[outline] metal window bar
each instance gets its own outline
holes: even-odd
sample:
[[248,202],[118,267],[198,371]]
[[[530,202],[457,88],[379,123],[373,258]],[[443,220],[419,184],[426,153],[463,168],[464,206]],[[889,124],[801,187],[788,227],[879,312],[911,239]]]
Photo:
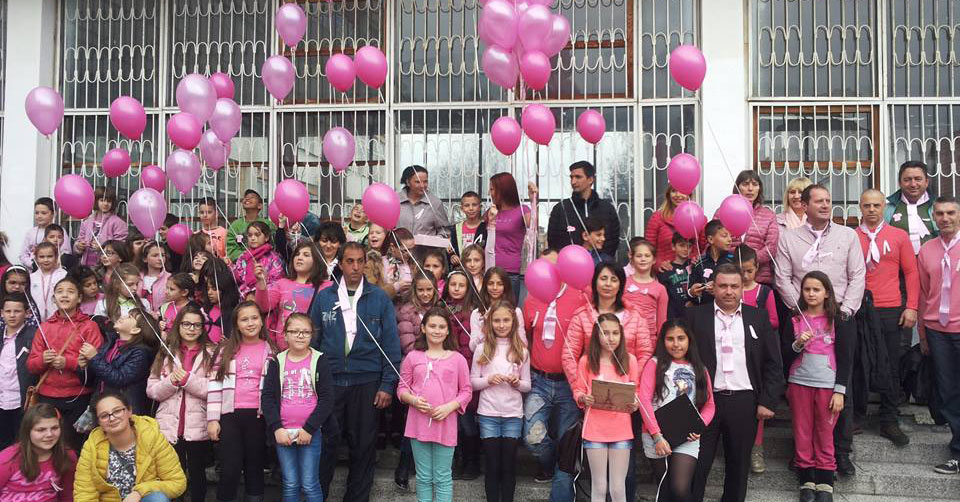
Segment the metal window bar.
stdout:
[[887,17],[889,25],[887,67],[890,97],[957,97],[960,90],[960,59],[957,54],[960,44],[960,0],[888,0],[889,7]]

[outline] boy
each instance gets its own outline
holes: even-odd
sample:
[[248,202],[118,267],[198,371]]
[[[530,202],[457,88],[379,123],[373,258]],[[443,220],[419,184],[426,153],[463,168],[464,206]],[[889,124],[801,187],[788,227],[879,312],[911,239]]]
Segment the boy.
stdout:
[[219,224],[219,220],[216,200],[212,197],[204,197],[199,201],[198,208],[198,214],[201,224],[201,231],[209,236],[216,256],[222,259],[226,257],[227,229]]
[[690,255],[693,244],[692,240],[684,238],[681,234],[674,232],[671,246],[676,256],[671,263],[671,268],[658,274],[658,279],[666,288],[668,292],[668,318],[683,317],[686,307],[691,300],[688,290],[690,275]]
[[57,308],[54,299],[54,285],[67,275],[66,271],[59,267],[58,250],[54,244],[44,241],[36,246],[34,251],[35,259],[38,269],[30,275],[31,289],[30,293],[35,302],[39,315],[38,322],[45,321],[56,312]]
[[[65,231],[60,225],[52,224],[47,226],[44,232],[44,240],[53,244],[60,250],[65,239]],[[68,271],[73,270],[79,263],[78,256],[70,253],[63,253],[59,257],[61,267]]]
[[585,230],[581,234],[583,242],[582,246],[591,252],[594,261],[594,265],[604,262],[609,262],[613,261],[611,257],[602,252],[603,247],[606,240],[605,231],[605,223],[597,218],[591,216],[584,219]]
[[347,223],[343,227],[348,242],[357,242],[366,245],[368,235],[370,229],[370,225],[361,203],[355,203],[351,210]]
[[327,267],[328,276],[332,278],[340,276],[338,264],[338,256],[340,248],[347,240],[343,227],[335,222],[329,221],[322,223],[316,233],[316,240],[324,261]]
[[460,206],[465,218],[461,223],[453,226],[450,231],[451,237],[452,253],[451,257],[459,255],[463,249],[472,244],[477,244],[483,247],[486,237],[486,225],[482,217],[482,200],[479,194],[473,191],[467,191],[462,195]]
[[25,295],[18,291],[5,296],[0,304],[0,309],[4,323],[2,353],[0,353],[0,423],[0,448],[5,448],[14,442],[20,427],[20,422],[27,388],[35,384],[37,378],[27,370],[26,362],[37,327],[25,325],[30,306]]
[[257,191],[252,189],[247,189],[244,193],[241,203],[244,213],[243,217],[237,219],[231,223],[227,231],[226,248],[227,257],[233,262],[245,251],[245,247],[242,243],[245,238],[246,232],[249,224],[255,221],[261,221],[268,225],[272,232],[276,232],[276,227],[271,220],[260,216],[263,206],[263,199]]
[[719,220],[715,219],[707,223],[704,231],[708,246],[707,251],[693,267],[690,279],[691,284],[689,292],[695,304],[711,304],[714,300],[713,293],[713,274],[717,267],[724,263],[733,263],[733,255],[728,251],[732,240],[730,233]]

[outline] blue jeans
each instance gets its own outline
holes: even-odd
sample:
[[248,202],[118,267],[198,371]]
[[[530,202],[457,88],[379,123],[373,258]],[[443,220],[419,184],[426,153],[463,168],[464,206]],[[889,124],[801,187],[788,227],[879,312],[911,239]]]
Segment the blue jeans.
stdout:
[[480,434],[481,439],[503,437],[519,439],[521,435],[523,423],[522,419],[518,417],[492,417],[477,414],[477,422],[479,426]]
[[416,492],[418,502],[452,502],[453,495],[452,466],[454,451],[454,447],[445,446],[438,443],[420,441],[412,438],[410,442],[413,452],[413,456],[416,466]]
[[528,449],[537,459],[544,472],[554,472],[549,502],[573,502],[574,498],[572,475],[556,468],[556,451],[558,442],[566,430],[580,418],[581,413],[573,398],[571,389],[566,380],[554,381],[533,372],[531,390],[526,399],[524,407],[524,422],[523,427],[524,441]]
[[155,492],[151,492],[145,495],[141,498],[141,502],[169,502],[172,500],[162,492],[157,491]]
[[939,397],[940,410],[949,425],[952,432],[952,438],[949,444],[953,459],[960,459],[960,388],[957,384],[960,379],[960,333],[946,333],[926,328],[926,337],[932,359],[936,385],[936,390]]
[[318,430],[313,436],[309,445],[297,445],[287,446],[277,445],[277,456],[282,472],[282,502],[299,502],[301,489],[307,502],[323,502],[323,495],[319,479],[319,462],[322,446],[322,437]]

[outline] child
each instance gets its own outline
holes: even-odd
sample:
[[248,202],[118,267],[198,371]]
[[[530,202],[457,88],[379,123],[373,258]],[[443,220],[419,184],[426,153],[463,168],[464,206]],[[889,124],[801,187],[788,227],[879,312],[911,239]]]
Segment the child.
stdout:
[[432,274],[437,285],[437,294],[444,289],[445,283],[444,279],[447,273],[447,256],[445,252],[438,248],[430,248],[425,252],[422,262],[422,268],[427,272]]
[[204,197],[199,201],[198,208],[198,216],[201,223],[201,227],[200,231],[209,238],[212,244],[215,255],[223,260],[226,256],[227,229],[220,225],[216,200],[212,197]]
[[332,376],[327,358],[321,352],[309,347],[314,330],[310,317],[302,313],[293,313],[286,319],[283,330],[288,348],[269,361],[261,399],[263,413],[268,431],[272,431],[277,445],[277,454],[283,477],[282,502],[300,502],[301,489],[307,502],[323,502],[318,466],[322,442],[322,427],[330,416],[333,408],[333,393]]
[[[5,448],[15,441],[25,403],[25,395],[28,388],[36,383],[36,379],[27,369],[26,363],[36,330],[36,326],[26,326],[26,319],[30,311],[28,300],[22,292],[15,292],[0,298],[0,309],[4,322],[4,328],[0,333],[3,337],[4,353],[2,357],[4,367],[0,372],[0,390],[7,398],[0,401],[0,448]],[[11,345],[8,349],[7,344]]]
[[[191,250],[192,255],[188,256],[189,260],[189,266],[187,266],[185,271],[190,274],[195,283],[199,284],[202,279],[201,271],[206,263],[211,260],[216,259],[214,254],[204,249]],[[194,234],[197,235],[205,235],[203,234]]]
[[104,296],[101,291],[97,274],[89,267],[80,266],[74,273],[74,275],[81,287],[81,303],[80,310],[88,316],[93,316],[96,309],[97,304]]
[[347,241],[354,242],[358,242],[366,246],[369,233],[371,227],[363,208],[360,203],[355,203],[351,210],[349,218],[347,222],[343,227]]
[[241,205],[244,212],[243,217],[237,219],[231,223],[227,231],[226,244],[226,248],[227,258],[231,261],[235,261],[246,249],[242,244],[246,237],[248,227],[251,223],[259,221],[265,224],[272,230],[275,228],[272,222],[267,218],[260,217],[260,214],[263,208],[263,199],[257,191],[252,189],[248,189],[244,192],[244,196],[241,200]]
[[130,401],[133,413],[147,416],[152,410],[146,395],[146,387],[151,365],[154,359],[160,336],[160,330],[156,320],[148,311],[137,308],[133,308],[118,318],[113,324],[114,333],[108,331],[103,344],[99,348],[85,342],[80,349],[80,355],[88,360],[88,369],[96,379],[99,391],[111,389],[123,392]]
[[[454,270],[448,275],[442,298],[446,308],[450,313],[450,333],[457,341],[457,349],[467,362],[473,362],[474,351],[470,349],[470,334],[469,330],[470,316],[474,308],[476,296],[471,287],[471,280],[463,270]],[[477,422],[477,410],[479,393],[474,392],[470,403],[462,414],[458,416],[458,430],[459,440],[455,454],[454,479],[473,480],[480,476],[480,453],[481,447]]]
[[203,308],[207,315],[209,330],[209,338],[214,344],[218,344],[224,339],[230,337],[233,331],[232,315],[237,305],[242,301],[232,274],[223,262],[215,258],[213,258],[205,264],[202,272],[203,280],[198,288],[203,294]]
[[[663,436],[654,411],[680,397],[687,398],[696,405],[705,424],[709,426],[715,411],[711,381],[699,356],[694,335],[682,320],[671,319],[662,326],[654,355],[643,368],[638,393],[643,423],[642,441],[645,456],[650,459],[655,473],[654,482],[660,484],[658,500],[689,500],[693,475],[696,469],[700,443],[700,435],[691,433],[687,441],[673,450]],[[664,478],[669,471],[669,482]],[[664,459],[662,463],[654,459]]]
[[322,262],[317,247],[310,241],[301,241],[294,250],[287,276],[269,284],[262,267],[258,265],[256,272],[257,277],[256,302],[264,312],[268,312],[268,326],[271,337],[280,350],[287,349],[286,338],[283,333],[287,319],[294,313],[307,313],[310,303],[316,292],[331,285]]
[[806,274],[801,282],[801,293],[798,303],[799,315],[793,317],[792,322],[795,338],[790,348],[797,356],[789,366],[787,396],[790,405],[795,445],[795,464],[801,488],[801,500],[816,500],[820,502],[832,502],[834,472],[836,468],[833,433],[838,414],[842,411],[853,357],[852,340],[838,339],[834,321],[839,318],[839,309],[831,281],[823,272],[813,271]]
[[[471,350],[476,350],[476,347],[484,340],[483,329],[486,316],[500,302],[512,303],[513,293],[511,282],[506,271],[499,267],[493,267],[485,272],[482,286],[479,294],[478,307],[471,313],[470,322],[471,337],[469,345]],[[522,322],[517,326],[521,339],[526,340],[525,330]],[[517,318],[523,320],[522,311],[516,307]]]
[[587,409],[582,430],[583,444],[589,463],[591,474],[591,501],[605,501],[608,491],[612,502],[626,502],[625,481],[634,439],[630,414],[638,408],[636,399],[631,403],[629,412],[607,410],[591,408],[598,398],[591,393],[593,379],[638,384],[639,370],[636,358],[627,351],[620,322],[616,314],[600,314],[594,325],[588,351],[580,358],[578,374],[583,377],[576,379],[573,385],[573,397],[581,408]]
[[139,264],[142,288],[138,294],[149,303],[152,312],[159,312],[161,307],[166,301],[167,283],[171,275],[165,268],[166,249],[155,241],[151,241],[142,248]]
[[[581,237],[583,241],[582,246],[590,252],[596,265],[602,262],[612,262],[613,258],[602,252],[603,246],[606,241],[605,228],[605,222],[593,216],[589,216],[584,219],[585,230],[581,232]],[[615,236],[610,237],[615,239]]]
[[219,350],[213,372],[215,376],[209,381],[207,410],[208,432],[212,441],[220,441],[219,453],[222,470],[216,496],[220,501],[235,501],[243,472],[245,497],[261,500],[264,492],[263,470],[265,465],[266,451],[265,421],[260,411],[261,390],[267,366],[266,361],[274,355],[276,351],[268,336],[266,327],[258,306],[253,301],[245,301],[236,308],[233,318],[236,336],[226,338]]
[[39,376],[36,392],[39,401],[54,405],[63,416],[65,438],[69,447],[78,451],[82,445],[82,439],[72,426],[88,407],[92,389],[86,385],[87,378],[86,371],[88,360],[78,352],[85,342],[97,348],[102,344],[102,335],[96,323],[80,311],[80,287],[72,277],[66,277],[55,284],[54,295],[58,310],[50,319],[42,323],[40,331],[44,335],[34,337],[27,364],[30,373]]
[[278,254],[274,252],[270,243],[271,229],[263,222],[255,221],[249,225],[246,233],[248,247],[236,260],[233,265],[233,274],[239,289],[240,297],[249,300],[253,299],[257,281],[256,272],[257,265],[263,267],[265,275],[270,282],[276,281],[283,277],[284,265]]
[[412,270],[417,267],[410,267],[410,254],[405,250],[413,250],[415,246],[415,240],[411,232],[404,228],[399,228],[389,233],[384,243],[384,248],[382,252],[383,272],[385,283],[393,286],[397,298],[401,298],[408,292],[412,278]]
[[114,269],[121,264],[131,263],[133,259],[133,255],[130,249],[123,241],[117,240],[111,240],[103,244],[103,253],[100,257],[100,265],[98,272],[102,278],[103,283],[105,286],[110,284],[114,276]]
[[79,260],[76,255],[68,253],[61,253],[60,250],[66,238],[66,232],[60,225],[52,224],[47,226],[44,232],[44,237],[45,241],[52,243],[57,249],[59,256],[59,262],[61,267],[69,272],[75,269],[79,265]]
[[513,502],[516,474],[516,454],[522,430],[523,420],[523,393],[529,392],[531,387],[529,354],[515,309],[511,303],[504,301],[491,306],[482,330],[482,342],[475,351],[470,375],[473,388],[480,392],[477,418],[485,454],[485,492],[488,501]]
[[724,228],[720,220],[714,219],[707,223],[704,231],[708,245],[707,252],[702,255],[700,260],[692,267],[689,292],[693,302],[699,304],[710,304],[714,302],[713,291],[713,274],[720,264],[733,262],[733,255],[728,251],[731,243],[731,236],[728,230]]
[[[13,265],[6,270],[0,278],[0,301],[8,295],[19,292],[25,295],[29,304],[27,319],[25,321],[28,326],[36,327],[40,324],[37,319],[38,315],[34,302],[30,295],[31,286],[30,281],[30,274],[25,267],[18,265]],[[5,326],[2,316],[0,316],[0,329]]]
[[463,413],[472,396],[469,372],[466,361],[456,349],[456,341],[451,334],[449,318],[441,308],[433,307],[424,314],[413,350],[403,360],[397,393],[399,401],[411,407],[407,414],[405,435],[411,442],[416,468],[417,502],[432,502],[434,498],[438,502],[451,502],[453,498],[452,476],[451,471],[454,449],[457,443],[457,421],[453,413]]
[[635,308],[647,322],[650,331],[649,336],[651,346],[656,346],[658,333],[661,325],[667,320],[669,298],[665,287],[656,280],[653,275],[653,268],[656,262],[656,250],[652,243],[643,239],[631,241],[630,257],[633,273],[627,277],[623,298],[624,304],[629,308]]
[[149,311],[151,307],[147,301],[139,297],[136,292],[140,291],[141,283],[140,270],[133,265],[126,262],[118,266],[114,272],[116,276],[105,288],[104,298],[97,302],[93,316],[107,316],[111,322],[115,322],[122,316],[126,316],[133,308],[143,308]]
[[316,234],[316,240],[324,262],[327,268],[327,273],[329,277],[339,277],[338,256],[340,248],[347,240],[342,226],[334,222],[324,222],[320,226]]
[[415,277],[406,302],[397,309],[397,330],[404,356],[412,350],[419,333],[421,321],[425,312],[438,304],[437,286],[432,275],[425,275],[418,271]]
[[454,225],[450,233],[451,237],[451,243],[455,257],[458,255],[470,245],[477,244],[482,246],[485,241],[486,230],[482,215],[482,200],[479,194],[473,191],[467,191],[461,197],[460,208],[466,218],[459,225]]
[[366,244],[368,249],[373,250],[380,251],[386,238],[386,232],[384,228],[376,224],[371,223],[368,232]]
[[8,501],[55,502],[69,502],[74,500],[73,493],[74,475],[77,458],[75,453],[68,448],[61,433],[63,426],[60,414],[52,405],[41,403],[26,411],[24,417],[22,426],[12,431],[18,435],[17,443],[0,452],[0,500]]
[[[41,197],[35,201],[34,208],[34,214],[35,226],[30,229],[25,237],[20,256],[20,263],[32,271],[33,267],[34,250],[36,246],[45,240],[44,233],[46,227],[53,223],[55,212],[53,199],[46,197]],[[58,251],[61,253],[70,253],[71,251],[69,236],[68,235]]]
[[156,419],[165,438],[174,445],[181,462],[182,469],[187,473],[191,502],[205,501],[207,486],[205,470],[211,445],[207,428],[207,406],[208,376],[215,348],[208,339],[203,314],[196,304],[187,304],[181,308],[171,323],[166,342],[175,360],[164,350],[159,351],[151,370],[146,389],[147,396],[157,403]]
[[473,284],[471,288],[477,294],[482,286],[484,274],[486,270],[484,249],[478,245],[473,244],[466,247],[461,254],[460,261],[463,270],[467,272],[473,280]]
[[148,241],[136,227],[130,227],[127,237],[123,242],[126,244],[131,257],[129,261],[135,262],[139,260],[140,253],[142,249]]
[[46,320],[53,315],[57,308],[54,298],[54,285],[68,275],[66,271],[59,267],[57,248],[52,243],[42,242],[36,246],[34,251],[35,259],[38,269],[31,274],[31,295],[36,303],[37,314],[41,322]]
[[196,285],[190,275],[182,272],[173,275],[166,282],[166,292],[165,299],[168,301],[159,307],[159,320],[161,328],[165,332],[169,332],[174,323],[175,319],[183,308],[192,303],[195,296]]
[[115,214],[117,200],[116,195],[112,190],[98,187],[96,191],[96,210],[87,218],[82,223],[73,247],[74,251],[80,255],[80,263],[85,266],[95,266],[99,261],[101,244],[111,240],[123,240],[127,238],[128,232],[128,226],[126,222]]
[[668,304],[668,317],[673,318],[685,316],[686,306],[692,301],[689,294],[690,262],[689,257],[694,241],[685,238],[678,233],[674,233],[671,246],[675,256],[670,263],[670,268],[658,274],[658,280],[666,287],[669,299]]

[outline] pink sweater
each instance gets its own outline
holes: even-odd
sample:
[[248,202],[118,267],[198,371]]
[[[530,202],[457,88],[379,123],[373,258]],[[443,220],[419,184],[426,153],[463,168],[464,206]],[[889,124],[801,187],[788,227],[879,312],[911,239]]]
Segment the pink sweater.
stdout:
[[[477,414],[490,417],[523,417],[523,393],[529,392],[531,388],[530,365],[529,351],[525,351],[522,363],[518,364],[508,360],[509,340],[505,338],[497,338],[497,344],[492,361],[485,364],[479,363],[484,351],[483,343],[476,348],[470,376],[473,389],[480,391],[480,397]],[[519,377],[519,385],[516,387],[506,382],[491,386],[488,380],[492,374],[499,374]]]
[[655,279],[645,283],[638,283],[632,275],[627,277],[623,298],[624,303],[628,308],[632,308],[638,311],[646,321],[652,346],[655,347],[660,328],[667,319],[669,297],[665,287]]
[[[311,284],[302,284],[286,278],[282,278],[274,282],[270,282],[266,290],[256,289],[255,299],[261,310],[269,312],[267,323],[271,337],[277,345],[279,350],[285,350],[287,346],[283,332],[283,327],[287,319],[292,313],[308,313],[310,303],[316,292]],[[331,285],[331,280],[321,283],[317,291],[322,290]]]
[[[86,247],[80,259],[80,265],[91,267],[98,265],[101,253],[97,243],[104,244],[110,240],[125,240],[128,234],[128,225],[124,220],[110,212],[107,216],[93,214],[82,222],[78,235],[74,242],[74,246],[79,242],[83,242]],[[95,228],[95,223],[99,223],[99,231]]]
[[150,374],[147,384],[146,393],[149,398],[157,402],[156,418],[161,432],[169,443],[177,444],[180,425],[181,402],[185,402],[183,437],[185,441],[203,441],[209,439],[207,428],[207,402],[209,375],[201,371],[200,356],[198,353],[185,384],[181,386],[171,380],[170,375],[172,370],[169,362],[158,375]]
[[773,265],[771,263],[771,257],[776,257],[779,234],[779,226],[777,222],[776,214],[770,209],[763,205],[754,208],[754,219],[756,226],[751,224],[745,235],[741,237],[736,237],[732,239],[731,250],[743,242],[756,251],[758,268],[755,281],[769,285],[773,285],[774,281]]
[[[29,481],[24,477],[19,468],[19,445],[15,444],[0,452],[0,502],[73,502],[74,467],[70,469],[62,479],[54,470],[52,459],[39,463],[40,472],[36,479]],[[75,464],[77,460],[76,454],[72,451],[68,451],[71,461]],[[59,492],[55,487],[62,488]]]
[[424,351],[412,351],[403,359],[398,394],[405,392],[423,398],[434,407],[446,404],[456,400],[460,405],[456,413],[451,413],[442,421],[431,420],[430,416],[419,411],[412,407],[408,409],[404,436],[418,441],[438,443],[453,448],[457,443],[457,413],[463,414],[472,397],[467,362],[461,354],[451,351],[447,357],[440,359],[429,359]]
[[[946,326],[941,325],[939,321],[939,309],[941,298],[942,273],[941,262],[944,255],[944,248],[942,236],[925,242],[921,247],[918,257],[918,265],[920,280],[919,309],[920,320],[923,327],[949,333],[960,333],[960,274],[956,271],[960,263],[960,244],[953,246],[949,253],[951,267],[952,281],[949,299],[949,318]],[[922,340],[926,338],[925,330],[920,329],[919,333]]]
[[[630,413],[589,408],[585,414],[582,435],[584,440],[596,442],[614,442],[634,439]],[[610,381],[639,384],[640,369],[636,359],[632,354],[628,354],[629,360],[629,367],[624,375],[619,374],[615,365],[607,361],[601,361],[599,374],[594,374],[590,369],[587,356],[582,357],[578,364],[578,370],[584,377],[572,385],[573,395],[575,401],[579,402],[580,397],[591,394],[592,382],[594,378]]]
[[[568,382],[574,386],[581,375],[579,371],[577,362],[587,351],[597,317],[596,311],[590,303],[580,308],[574,315],[567,332],[566,347],[561,357]],[[619,314],[625,337],[627,352],[634,356],[641,366],[653,355],[656,343],[649,338],[650,331],[647,323],[638,311],[628,308]]]
[[402,352],[405,356],[413,350],[414,343],[420,330],[421,317],[423,313],[416,306],[411,303],[407,302],[397,308],[397,332],[401,344]]

